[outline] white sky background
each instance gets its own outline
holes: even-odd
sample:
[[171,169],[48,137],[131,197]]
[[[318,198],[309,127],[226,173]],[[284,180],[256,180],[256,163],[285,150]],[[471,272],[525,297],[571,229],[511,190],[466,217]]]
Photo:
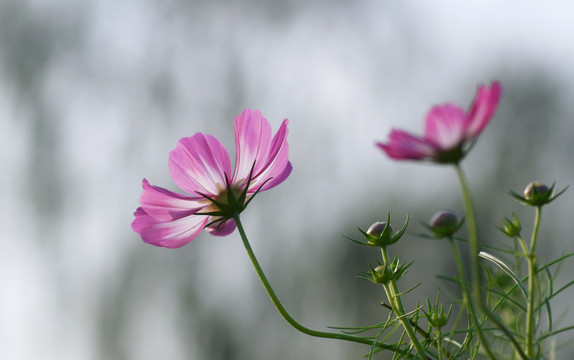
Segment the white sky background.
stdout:
[[[260,108],[276,129],[285,116],[290,120],[289,144],[294,171],[287,182],[260,197],[245,214],[245,225],[265,268],[289,264],[264,259],[281,244],[288,260],[294,256],[306,260],[304,245],[315,249],[339,234],[329,233],[330,224],[352,213],[353,208],[375,206],[387,196],[399,194],[409,197],[409,206],[416,204],[416,197],[454,185],[452,173],[426,165],[394,163],[384,157],[372,144],[385,138],[392,126],[420,132],[425,113],[433,104],[451,101],[467,107],[477,86],[526,66],[542,68],[562,85],[564,104],[574,95],[573,5],[568,2],[480,1],[405,1],[308,2],[271,11],[256,2],[183,5],[173,1],[166,5],[132,0],[123,2],[101,1],[80,5],[70,1],[27,1],[17,6],[22,21],[45,22],[48,28],[69,33],[72,40],[56,39],[56,49],[36,85],[56,129],[58,166],[64,194],[62,212],[48,221],[40,218],[27,194],[28,163],[34,148],[31,119],[35,116],[10,80],[0,80],[0,139],[5,149],[0,157],[3,174],[0,178],[0,225],[3,242],[0,265],[0,359],[98,359],[97,344],[94,340],[99,295],[117,279],[130,252],[158,258],[152,270],[168,280],[176,268],[160,264],[187,257],[197,262],[195,276],[216,310],[230,294],[250,314],[249,303],[262,294],[236,234],[217,240],[205,234],[178,252],[146,247],[129,228],[144,176],[154,184],[175,190],[167,169],[168,154],[179,138],[199,131],[215,135],[233,150],[233,118],[245,107]],[[128,335],[136,345],[129,355],[134,359],[181,358],[182,352],[171,325],[170,298],[161,292],[167,281],[152,292],[166,315],[140,304],[144,320],[153,325],[152,335],[131,328]],[[547,180],[564,185],[573,184],[571,164],[559,164]],[[482,139],[469,163],[488,169],[489,148],[481,149]],[[326,234],[311,245],[302,236],[312,229]],[[469,170],[477,183],[491,175],[487,171]],[[496,136],[496,118],[483,136]],[[567,239],[556,249],[573,251]],[[570,123],[556,131],[572,135]],[[565,203],[556,206],[566,214],[572,214]],[[332,344],[312,343],[324,350]],[[368,227],[370,219],[355,226]],[[533,179],[518,179],[523,184]]]

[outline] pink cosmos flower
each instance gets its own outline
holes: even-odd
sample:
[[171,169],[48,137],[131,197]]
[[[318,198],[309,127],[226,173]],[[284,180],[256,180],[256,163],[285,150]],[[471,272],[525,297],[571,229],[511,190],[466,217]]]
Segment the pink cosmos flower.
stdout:
[[469,110],[465,111],[461,108],[452,104],[444,104],[433,107],[426,117],[424,137],[419,137],[401,130],[392,129],[387,143],[376,143],[390,158],[398,160],[430,160],[441,163],[458,163],[468,152],[484,128],[489,122],[496,110],[501,94],[501,85],[497,82],[493,82],[489,87],[479,86],[476,96]]
[[213,235],[222,236],[227,235],[234,231],[236,225],[232,217],[242,211],[257,192],[267,190],[283,182],[290,174],[292,167],[288,159],[288,119],[284,120],[276,134],[272,137],[271,126],[258,110],[245,109],[235,120],[235,132],[236,154],[234,171],[231,177],[230,157],[224,145],[213,136],[197,133],[193,136],[180,139],[176,147],[169,155],[169,167],[171,176],[177,186],[191,195],[179,194],[151,184],[143,178],[143,192],[139,199],[141,206],[134,213],[135,219],[132,223],[132,229],[141,235],[144,242],[154,245],[170,248],[181,247],[195,238],[204,228]]

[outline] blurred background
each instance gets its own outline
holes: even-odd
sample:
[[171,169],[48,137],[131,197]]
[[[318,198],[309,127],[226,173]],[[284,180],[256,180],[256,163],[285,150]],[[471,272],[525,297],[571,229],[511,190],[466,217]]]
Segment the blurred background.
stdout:
[[[424,296],[434,297],[441,282],[432,275],[454,272],[447,243],[417,238],[425,222],[439,209],[463,210],[453,169],[442,165],[392,162],[376,149],[373,142],[385,140],[392,126],[420,133],[425,114],[432,105],[449,101],[467,108],[478,86],[498,79],[505,88],[498,113],[463,164],[475,195],[482,240],[496,245],[508,241],[493,228],[514,210],[529,230],[533,213],[506,196],[509,189],[519,192],[531,181],[557,182],[559,188],[574,183],[573,150],[574,77],[573,6],[570,2],[478,1],[263,1],[195,0],[141,1],[1,0],[0,5],[0,205],[0,359],[290,359],[358,359],[369,350],[364,346],[308,337],[291,328],[277,314],[256,277],[237,233],[220,239],[204,233],[184,248],[169,250],[144,244],[130,228],[144,176],[153,184],[176,190],[167,168],[168,155],[179,138],[199,132],[213,134],[234,150],[233,120],[245,107],[260,109],[276,130],[283,118],[289,118],[292,175],[282,185],[259,196],[242,216],[251,243],[279,296],[295,317],[310,327],[371,325],[386,319],[382,289],[355,277],[379,256],[347,240],[391,212],[396,227],[410,214],[409,232],[394,249],[405,262],[416,261],[400,285],[402,289],[424,283],[405,299],[411,308]],[[572,189],[545,210],[539,248],[544,262],[574,250],[572,231]],[[566,325],[574,323],[569,292],[553,303],[555,316]],[[567,334],[558,339],[557,359],[571,359],[574,353]],[[573,267],[565,267],[559,282],[572,280]]]

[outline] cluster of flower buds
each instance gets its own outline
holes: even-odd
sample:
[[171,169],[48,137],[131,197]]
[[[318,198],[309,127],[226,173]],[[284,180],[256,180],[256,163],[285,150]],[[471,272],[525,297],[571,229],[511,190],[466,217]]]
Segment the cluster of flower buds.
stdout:
[[563,193],[565,192],[568,187],[565,188],[556,194],[554,192],[555,183],[550,187],[542,183],[534,181],[529,184],[524,191],[524,197],[512,191],[509,192],[514,198],[525,205],[537,207],[541,207],[551,202]]

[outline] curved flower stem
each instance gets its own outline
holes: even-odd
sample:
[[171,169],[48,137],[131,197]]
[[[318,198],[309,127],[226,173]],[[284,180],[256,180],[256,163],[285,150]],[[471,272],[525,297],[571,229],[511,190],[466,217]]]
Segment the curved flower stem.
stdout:
[[[479,245],[477,227],[472,202],[472,198],[466,178],[459,163],[454,165],[461,188],[466,219],[467,228],[469,240],[469,254],[471,266],[472,303],[475,303],[480,309],[496,326],[500,330],[501,330],[510,341],[522,359],[529,359],[516,339],[503,323],[487,309],[486,305],[483,300],[481,293],[481,282],[479,260]],[[476,322],[478,335],[485,350],[491,359],[496,360],[491,351],[486,341],[480,325]],[[477,321],[479,316],[476,314],[471,314]],[[471,306],[473,313],[475,312],[474,306]]]
[[530,357],[534,357],[534,337],[535,333],[534,318],[535,283],[536,277],[536,256],[535,252],[541,218],[542,210],[541,206],[537,206],[534,227],[532,234],[529,252],[525,254],[528,262],[528,293],[527,316],[526,332],[527,338],[526,354]]
[[[386,284],[385,289],[389,300],[393,309],[393,311],[402,324],[411,342],[421,359],[426,359],[426,352],[419,341],[409,319],[407,317],[398,289],[398,287],[395,280],[390,280],[388,284]],[[388,255],[385,247],[381,247],[381,251],[385,266],[390,266]]]
[[236,223],[245,248],[261,282],[273,303],[278,311],[287,322],[296,329],[305,334],[316,337],[342,340],[369,345],[375,344],[376,347],[396,352],[404,352],[404,349],[402,349],[397,346],[380,343],[376,343],[376,340],[362,337],[358,337],[345,334],[313,330],[302,325],[295,320],[288,312],[282,304],[267,279],[251,247],[240,220],[238,213],[234,213],[233,218]]

